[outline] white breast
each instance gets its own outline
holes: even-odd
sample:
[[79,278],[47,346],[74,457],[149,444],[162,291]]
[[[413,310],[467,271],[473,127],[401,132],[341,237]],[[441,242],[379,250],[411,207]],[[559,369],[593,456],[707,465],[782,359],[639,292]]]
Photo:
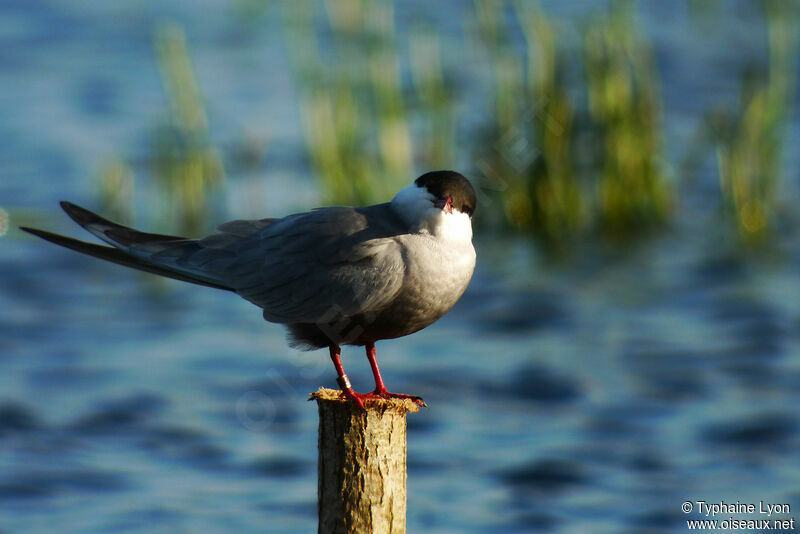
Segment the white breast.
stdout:
[[444,240],[431,234],[412,234],[403,237],[402,241],[406,251],[406,276],[403,289],[404,296],[408,303],[413,302],[418,314],[438,318],[452,307],[467,288],[475,267],[476,257],[471,241]]
[[434,206],[433,197],[424,189],[413,184],[399,191],[392,202],[392,207],[411,227],[412,232],[396,238],[404,250],[406,274],[397,304],[403,313],[426,325],[436,320],[454,305],[468,286],[475,266],[476,257],[472,242],[471,217],[454,209],[448,213]]

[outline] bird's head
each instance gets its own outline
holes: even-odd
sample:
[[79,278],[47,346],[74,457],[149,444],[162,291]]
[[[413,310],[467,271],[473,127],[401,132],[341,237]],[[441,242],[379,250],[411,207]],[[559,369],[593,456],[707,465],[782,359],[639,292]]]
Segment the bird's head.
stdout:
[[474,188],[464,176],[454,171],[443,170],[430,172],[422,175],[411,184],[398,192],[392,201],[392,206],[404,221],[414,228],[422,231],[426,231],[438,237],[449,240],[472,240],[471,218],[476,206],[476,196]]

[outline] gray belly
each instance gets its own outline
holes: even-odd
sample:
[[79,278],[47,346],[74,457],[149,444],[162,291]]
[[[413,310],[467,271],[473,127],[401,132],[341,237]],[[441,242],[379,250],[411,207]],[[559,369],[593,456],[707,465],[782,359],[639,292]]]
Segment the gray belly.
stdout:
[[349,317],[341,317],[331,323],[321,324],[288,324],[290,342],[293,346],[312,349],[331,345],[363,345],[385,339],[391,339],[411,334],[433,323],[453,307],[468,286],[475,264],[474,250],[470,246],[468,251],[457,253],[441,248],[423,248],[424,255],[406,256],[407,271],[402,290],[389,305],[378,311]]

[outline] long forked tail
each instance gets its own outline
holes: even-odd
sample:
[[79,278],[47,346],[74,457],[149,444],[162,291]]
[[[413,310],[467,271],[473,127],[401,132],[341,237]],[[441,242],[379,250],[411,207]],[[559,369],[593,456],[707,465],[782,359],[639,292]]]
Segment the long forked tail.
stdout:
[[113,246],[100,245],[29,227],[21,227],[20,229],[53,243],[91,256],[136,269],[187,282],[225,290],[234,290],[208,273],[181,264],[182,259],[189,258],[202,250],[197,241],[181,237],[140,232],[106,219],[90,211],[63,200],[60,205],[72,219],[94,235]]

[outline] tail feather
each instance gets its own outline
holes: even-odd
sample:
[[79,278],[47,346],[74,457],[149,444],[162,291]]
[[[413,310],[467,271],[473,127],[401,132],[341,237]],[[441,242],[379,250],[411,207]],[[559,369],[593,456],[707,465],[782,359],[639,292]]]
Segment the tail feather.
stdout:
[[186,237],[146,233],[135,230],[104,218],[86,209],[67,201],[61,201],[60,204],[63,210],[78,224],[102,240],[116,246],[128,246],[139,243],[145,243],[179,241],[185,241]]
[[[192,268],[179,265],[179,261],[190,257],[201,248],[197,241],[182,237],[140,232],[103,218],[92,212],[68,202],[61,202],[62,207],[72,219],[97,237],[114,246],[99,245],[30,227],[21,227],[22,230],[53,243],[85,254],[128,267],[178,280],[215,288],[233,291],[232,287],[227,286],[215,277]],[[165,261],[167,256],[173,256],[175,261]]]

